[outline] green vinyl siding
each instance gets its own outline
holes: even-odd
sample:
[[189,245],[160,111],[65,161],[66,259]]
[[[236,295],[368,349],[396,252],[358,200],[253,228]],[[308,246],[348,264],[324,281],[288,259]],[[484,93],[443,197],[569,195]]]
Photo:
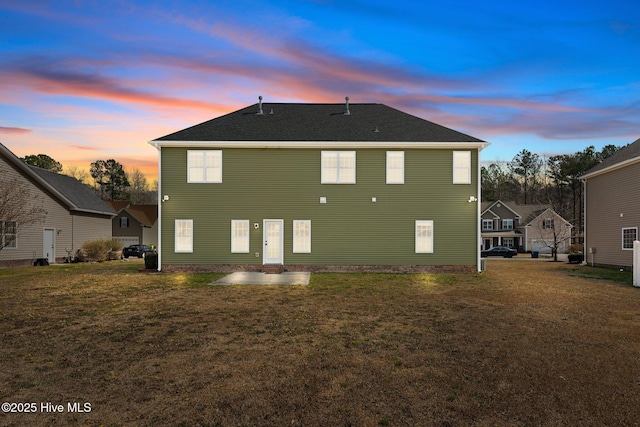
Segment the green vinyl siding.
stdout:
[[[262,264],[263,219],[284,219],[284,264],[369,264],[475,265],[477,261],[477,203],[468,203],[469,196],[477,194],[478,151],[472,150],[471,185],[452,184],[453,150],[439,149],[405,149],[405,184],[386,184],[386,149],[356,149],[356,183],[347,185],[335,184],[321,184],[321,149],[222,149],[223,172],[222,183],[187,183],[187,148],[162,147],[161,152],[162,177],[161,192],[171,198],[162,205],[162,264]],[[193,219],[193,254],[174,253],[174,219]],[[434,220],[434,252],[427,254],[415,254],[415,220]],[[231,253],[231,220],[247,220],[250,224],[250,253]],[[293,220],[311,220],[311,253],[293,253],[293,224]],[[326,197],[326,204],[320,204],[320,197]]]

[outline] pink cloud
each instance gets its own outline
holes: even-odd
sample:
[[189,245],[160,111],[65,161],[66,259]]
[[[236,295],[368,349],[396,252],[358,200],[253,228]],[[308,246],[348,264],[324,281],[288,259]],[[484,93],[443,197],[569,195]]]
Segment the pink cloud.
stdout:
[[29,133],[33,130],[30,129],[14,127],[6,127],[0,126],[0,133],[11,134],[22,134]]

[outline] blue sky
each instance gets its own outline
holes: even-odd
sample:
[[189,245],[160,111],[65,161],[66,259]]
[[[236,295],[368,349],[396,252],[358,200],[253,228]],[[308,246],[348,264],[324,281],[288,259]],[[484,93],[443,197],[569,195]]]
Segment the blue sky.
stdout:
[[0,0],[0,141],[18,155],[45,153],[65,164],[86,168],[94,160],[114,158],[130,169],[135,167],[154,175],[157,155],[147,141],[254,103],[261,94],[266,102],[343,102],[346,95],[352,103],[377,101],[488,141],[493,145],[483,151],[483,161],[507,161],[524,148],[543,156],[581,151],[589,145],[626,144],[640,138],[640,3],[634,0],[591,1],[481,2],[468,0],[399,2],[334,0],[248,1],[60,1]]

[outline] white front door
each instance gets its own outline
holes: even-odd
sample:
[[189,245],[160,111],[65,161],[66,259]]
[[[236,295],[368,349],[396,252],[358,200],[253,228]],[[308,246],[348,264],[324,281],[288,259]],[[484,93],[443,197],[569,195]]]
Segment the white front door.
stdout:
[[43,253],[42,258],[47,259],[49,263],[55,263],[55,229],[44,229],[43,240]]
[[263,264],[283,264],[283,245],[284,241],[283,232],[283,220],[263,220]]

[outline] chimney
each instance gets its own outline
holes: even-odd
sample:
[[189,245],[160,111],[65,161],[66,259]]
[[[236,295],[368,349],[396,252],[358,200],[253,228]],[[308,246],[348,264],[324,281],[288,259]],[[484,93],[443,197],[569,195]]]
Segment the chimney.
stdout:
[[345,97],[346,105],[346,112],[345,110],[344,115],[350,115],[349,104],[349,97],[347,97],[349,96]]
[[259,105],[257,115],[263,115],[262,102],[262,96],[259,96]]

